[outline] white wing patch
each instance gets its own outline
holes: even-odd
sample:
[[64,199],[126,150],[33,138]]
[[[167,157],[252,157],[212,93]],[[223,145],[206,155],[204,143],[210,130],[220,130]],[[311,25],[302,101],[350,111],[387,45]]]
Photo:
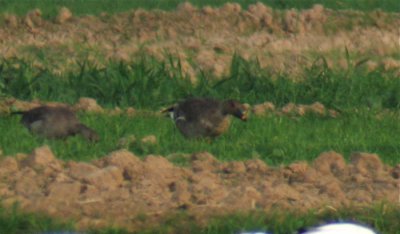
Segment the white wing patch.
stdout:
[[211,129],[215,126],[214,125],[212,122],[205,119],[200,119],[200,120],[201,126],[202,124],[205,128],[209,129]]
[[36,121],[31,123],[28,127],[31,131],[37,131],[42,129],[43,127],[43,120],[38,120]]
[[171,112],[170,110],[170,114],[169,112],[171,118],[175,121],[174,122],[182,121],[186,121],[186,117],[181,113],[176,112],[178,111],[173,110]]
[[186,121],[186,120],[185,116],[176,116],[178,117],[174,118],[175,122],[180,121]]

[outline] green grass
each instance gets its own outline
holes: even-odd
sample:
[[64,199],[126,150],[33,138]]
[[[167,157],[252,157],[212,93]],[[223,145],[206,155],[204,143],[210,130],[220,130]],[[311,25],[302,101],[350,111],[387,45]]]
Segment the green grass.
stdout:
[[[230,129],[227,133],[212,141],[204,140],[187,140],[182,136],[169,118],[142,114],[130,118],[126,116],[88,115],[81,116],[82,121],[95,129],[101,137],[101,141],[96,144],[87,142],[80,137],[73,137],[66,140],[49,140],[31,135],[19,122],[19,116],[3,116],[0,125],[1,133],[0,146],[6,154],[14,154],[18,152],[24,152],[28,153],[37,147],[48,143],[57,157],[66,160],[89,160],[105,156],[110,152],[118,149],[118,140],[122,137],[134,134],[139,142],[129,146],[130,150],[140,156],[151,154],[164,155],[189,154],[204,151],[208,151],[221,160],[244,160],[254,158],[262,159],[270,165],[288,164],[300,160],[312,161],[323,151],[333,150],[342,153],[347,159],[352,152],[359,151],[377,153],[385,163],[393,165],[400,163],[400,134],[393,134],[400,131],[399,114],[386,114],[376,118],[377,113],[373,111],[363,110],[358,112],[344,113],[338,118],[319,117],[314,115],[309,115],[294,118],[290,117],[273,115],[266,117],[252,117],[245,123],[235,119]],[[155,145],[147,145],[140,143],[140,138],[150,134],[154,134],[159,142]],[[185,161],[178,161],[176,163],[184,163]]]
[[[111,13],[116,13],[138,8],[171,10],[175,9],[177,5],[184,1],[178,0],[159,1],[151,0],[137,0],[133,1],[125,0],[74,0],[60,0],[56,1],[50,0],[38,0],[22,1],[0,0],[0,12],[15,13],[19,15],[24,15],[30,10],[37,8],[41,9],[45,18],[53,18],[62,6],[68,7],[75,15],[93,14],[97,15],[103,12]],[[385,11],[392,12],[400,12],[400,6],[396,0],[387,0],[383,1],[377,0],[344,0],[340,1],[332,0],[304,0],[298,1],[278,0],[261,0],[264,4],[277,9],[285,9],[296,8],[301,9],[310,8],[315,4],[321,4],[328,8],[335,9],[350,9],[366,11],[371,11],[379,8]],[[221,6],[228,1],[224,0],[189,0],[194,6],[201,7],[206,5],[215,6]],[[260,0],[237,0],[236,2],[242,5],[243,9],[247,9],[248,5],[258,2]]]
[[[241,231],[267,231],[277,234],[295,233],[296,230],[308,228],[314,226],[332,222],[354,222],[367,225],[375,229],[383,234],[400,234],[400,225],[398,221],[400,218],[400,207],[386,204],[380,204],[367,208],[345,208],[334,211],[327,209],[323,211],[312,210],[305,213],[289,211],[273,210],[266,212],[258,211],[254,211],[250,213],[239,213],[222,216],[217,216],[213,218],[204,226],[200,226],[191,217],[184,213],[173,214],[157,226],[137,233],[144,234],[168,233],[185,234],[185,233],[202,234],[237,233]],[[8,210],[4,208],[0,208],[0,234],[29,233],[37,233],[41,231],[73,230],[72,223],[63,223],[59,220],[55,220],[45,216],[36,214],[22,213],[14,209]],[[111,234],[124,234],[129,232],[125,230],[116,228],[109,228],[100,230],[92,230],[88,233]]]
[[[239,213],[221,217],[217,217],[204,227],[200,228],[194,224],[190,225],[190,221],[186,225],[181,221],[174,219],[164,224],[163,227],[176,227],[174,233],[197,233],[201,234],[232,233],[237,233],[240,231],[268,231],[275,234],[280,234],[297,233],[296,231],[300,229],[304,229],[329,222],[344,221],[368,224],[382,233],[389,233],[396,234],[400,233],[400,224],[396,221],[400,216],[400,209],[396,207],[389,208],[384,205],[379,205],[372,208],[357,209],[357,208],[337,210],[336,212],[327,210],[320,212],[314,211],[310,211],[306,213],[277,210],[267,211],[269,212]],[[158,231],[158,229],[143,233],[165,233],[165,229]]]
[[[392,165],[399,162],[400,144],[400,136],[393,132],[399,132],[400,82],[395,73],[377,71],[369,73],[356,66],[351,66],[351,59],[347,56],[350,69],[343,71],[335,71],[328,68],[323,61],[305,71],[305,78],[300,81],[294,81],[286,74],[272,75],[270,71],[259,68],[257,61],[246,61],[234,55],[232,62],[230,75],[221,79],[214,79],[207,74],[200,74],[198,85],[192,85],[188,78],[183,76],[179,66],[167,70],[167,64],[145,57],[131,64],[110,62],[106,68],[99,68],[83,62],[77,71],[61,75],[52,74],[49,70],[39,69],[21,60],[4,61],[0,65],[0,94],[27,100],[37,99],[73,103],[83,96],[93,97],[106,107],[133,106],[138,109],[148,109],[157,110],[189,96],[207,96],[222,99],[233,98],[252,104],[270,101],[281,107],[289,102],[306,104],[319,101],[329,108],[343,110],[341,115],[338,119],[320,117],[311,115],[295,118],[280,116],[271,116],[263,118],[252,118],[246,124],[235,120],[229,132],[211,143],[203,140],[191,141],[184,139],[169,119],[143,114],[130,118],[126,116],[82,115],[83,121],[98,131],[102,139],[98,144],[90,144],[77,137],[64,141],[46,140],[33,136],[18,123],[18,118],[4,116],[0,122],[2,138],[0,144],[6,154],[14,154],[18,152],[29,152],[34,148],[48,143],[60,159],[88,160],[103,156],[116,149],[118,140],[122,137],[132,134],[139,138],[153,133],[160,142],[154,146],[133,145],[130,149],[139,155],[154,154],[168,155],[176,153],[185,154],[201,151],[209,151],[221,160],[241,160],[257,156],[272,165],[286,164],[298,160],[311,160],[325,150],[335,150],[347,156],[354,151],[365,151],[379,154],[383,161]],[[392,114],[385,114],[378,118],[378,113],[388,108]]]
[[289,102],[307,104],[318,101],[331,108],[358,108],[362,107],[400,109],[400,80],[395,72],[384,71],[380,69],[367,73],[362,66],[353,66],[348,55],[349,70],[336,71],[328,68],[323,58],[312,67],[304,71],[304,78],[300,81],[293,81],[289,74],[275,74],[269,70],[260,68],[258,61],[246,61],[237,56],[233,56],[230,74],[222,79],[215,79],[210,74],[200,73],[197,84],[193,86],[188,78],[183,75],[179,65],[169,69],[169,63],[174,64],[174,59],[164,62],[159,62],[153,59],[144,57],[131,63],[121,63],[110,61],[107,67],[100,68],[85,62],[79,64],[75,71],[60,75],[54,74],[49,70],[35,67],[30,63],[19,60],[8,60],[0,63],[0,96],[11,96],[25,100],[30,100],[34,98],[72,103],[85,96],[94,98],[102,105],[111,107],[115,106],[157,109],[181,99],[191,96],[205,96],[223,99],[234,98],[247,103],[254,104],[266,101],[270,101],[279,106],[283,106]]
[[74,226],[72,222],[61,221],[42,214],[23,213],[18,210],[18,205],[11,208],[5,208],[0,205],[0,234],[22,234],[39,233],[43,231],[60,230],[71,230]]

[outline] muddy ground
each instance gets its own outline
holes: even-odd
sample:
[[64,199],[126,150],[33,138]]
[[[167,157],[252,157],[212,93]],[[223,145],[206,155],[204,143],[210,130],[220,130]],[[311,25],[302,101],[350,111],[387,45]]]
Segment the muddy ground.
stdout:
[[[0,197],[5,205],[11,205],[17,200],[23,210],[46,213],[56,217],[78,219],[78,228],[103,227],[112,224],[134,230],[155,224],[175,212],[185,211],[200,221],[212,215],[235,211],[266,210],[277,207],[295,210],[330,207],[334,209],[346,206],[367,206],[382,201],[400,204],[400,165],[393,167],[381,163],[378,155],[365,153],[353,153],[350,163],[346,163],[340,154],[333,152],[322,153],[313,163],[299,162],[286,166],[270,167],[260,160],[249,160],[241,162],[220,162],[206,152],[190,155],[188,167],[175,166],[162,156],[150,155],[142,160],[126,150],[113,152],[103,158],[89,163],[59,161],[47,146],[36,149],[29,155],[19,154],[12,157],[0,156]],[[181,4],[177,10],[172,12],[135,10],[115,15],[108,15],[75,17],[68,9],[63,8],[55,20],[43,20],[40,10],[32,10],[24,18],[8,14],[0,16],[0,56],[10,61],[14,58],[31,61],[35,66],[51,69],[56,73],[63,73],[77,68],[77,62],[87,59],[99,66],[106,66],[109,61],[133,61],[144,54],[161,61],[167,60],[170,55],[181,59],[183,69],[195,83],[197,72],[204,71],[217,77],[228,74],[232,57],[235,52],[246,59],[258,59],[261,67],[270,68],[273,74],[287,73],[294,77],[301,77],[304,70],[322,55],[326,58],[328,65],[335,69],[343,69],[349,65],[345,56],[345,47],[350,51],[354,64],[367,58],[362,66],[370,70],[380,68],[400,71],[399,53],[400,49],[399,33],[400,15],[376,11],[365,13],[354,11],[334,11],[317,5],[307,10],[278,11],[261,4],[252,5],[243,10],[238,4],[229,3],[218,9],[207,7],[197,9],[188,4]],[[303,113],[310,109],[336,116],[334,110],[326,110],[318,103],[308,106],[297,106],[292,103],[278,111],[271,103],[264,103],[253,107],[254,114],[262,114],[268,111]],[[77,110],[99,110],[99,106],[85,99],[74,106]],[[29,109],[33,104],[20,102],[18,109]],[[126,114],[134,113],[135,109],[127,109]],[[14,99],[3,105],[15,104]]]
[[311,164],[304,162],[297,162],[290,165],[276,168],[270,167],[260,160],[253,160],[226,162],[220,162],[207,152],[197,153],[190,156],[190,167],[178,167],[169,162],[164,156],[148,155],[143,160],[126,150],[115,151],[100,159],[88,163],[57,160],[49,147],[44,146],[36,149],[29,155],[19,154],[13,157],[3,158],[0,162],[0,195],[5,205],[11,205],[16,201],[20,203],[20,208],[26,211],[43,212],[55,217],[76,219],[78,229],[115,225],[132,231],[159,224],[161,220],[184,210],[194,219],[203,222],[208,218],[237,211],[283,209],[301,211],[322,208],[338,209],[343,206],[368,206],[380,201],[399,204],[400,184],[400,165],[393,168],[381,163],[378,155],[365,153],[353,153],[349,165],[344,161],[343,156],[335,152],[324,152]]

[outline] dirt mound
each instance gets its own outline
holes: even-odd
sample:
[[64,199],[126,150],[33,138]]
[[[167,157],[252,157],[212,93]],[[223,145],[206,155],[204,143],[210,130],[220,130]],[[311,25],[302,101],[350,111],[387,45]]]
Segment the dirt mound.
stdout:
[[326,206],[339,207],[352,205],[367,206],[380,201],[398,203],[399,179],[399,165],[393,168],[381,163],[377,155],[365,153],[354,153],[348,165],[341,155],[335,152],[324,152],[311,164],[304,162],[298,162],[285,167],[276,168],[270,167],[260,160],[249,160],[241,162],[220,162],[207,152],[194,154],[190,158],[190,166],[186,167],[175,166],[162,156],[149,155],[142,160],[127,150],[116,151],[103,158],[89,163],[81,162],[66,162],[57,160],[47,145],[34,150],[29,156],[20,154],[15,157],[2,158],[0,162],[0,197],[6,206],[18,201],[22,210],[47,213],[53,216],[78,220],[78,228],[83,229],[90,227],[103,227],[111,224],[133,230],[154,224],[174,213],[184,210],[194,217],[210,217],[216,214],[223,214],[228,212],[281,207],[287,209],[304,210]]
[[317,114],[315,115],[324,116],[337,117],[339,114],[337,110],[331,109],[327,109],[323,104],[319,102],[315,102],[312,104],[307,105],[303,104],[299,104],[289,103],[281,108],[276,108],[274,104],[270,102],[265,102],[260,104],[255,104],[252,108],[252,113],[258,116],[263,116],[268,114],[272,114],[292,116],[302,116],[308,113]]
[[[30,101],[23,101],[13,98],[7,98],[1,101],[0,102],[0,113],[9,113],[15,110],[22,111],[26,111],[41,105],[56,106],[62,106],[71,108],[74,111],[79,111],[113,115],[125,114],[129,116],[134,115],[136,111],[131,107],[126,108],[125,110],[121,110],[118,106],[113,109],[104,109],[99,105],[95,99],[82,97],[74,105],[70,106],[67,104],[59,102],[46,102],[38,100]],[[274,104],[270,102],[265,102],[260,104],[251,105],[247,104],[246,105],[255,116],[264,116],[270,114],[290,116],[302,116],[310,113],[322,116],[337,117],[339,116],[339,112],[333,109],[329,109],[319,102],[315,102],[312,104],[299,104],[289,103],[280,108],[276,108]],[[143,142],[150,142],[155,143],[155,140],[150,137]],[[157,110],[156,112],[151,112],[155,115],[161,115]],[[129,142],[121,142],[122,146]],[[129,140],[125,139],[124,141]]]
[[[236,53],[246,59],[258,59],[262,68],[269,68],[277,74],[288,73],[295,78],[301,75],[305,68],[312,66],[313,62],[323,54],[330,67],[342,69],[348,66],[344,51],[347,47],[355,62],[370,58],[368,69],[382,67],[387,70],[400,69],[398,59],[394,55],[398,50],[398,32],[397,27],[400,23],[399,13],[344,11],[333,11],[318,4],[307,10],[278,10],[259,3],[250,6],[243,10],[239,4],[228,3],[219,8],[206,7],[199,9],[192,6],[187,2],[179,6],[176,11],[162,11],[158,10],[148,11],[137,9],[114,15],[87,16],[77,17],[67,8],[61,8],[55,20],[44,20],[39,9],[32,10],[24,17],[7,14],[0,17],[5,23],[0,25],[0,52],[3,58],[18,58],[32,61],[35,66],[48,68],[59,74],[71,70],[77,70],[79,61],[86,60],[99,67],[106,66],[109,60],[133,61],[144,54],[151,56],[159,60],[168,61],[170,56],[180,59],[182,70],[195,82],[197,72],[203,71],[219,77],[228,74],[232,56]],[[337,51],[343,52],[339,58]]]
[[36,107],[44,105],[51,106],[60,106],[67,107],[74,111],[89,112],[93,113],[114,115],[125,114],[129,116],[135,115],[136,111],[133,107],[129,107],[122,111],[118,106],[113,109],[105,109],[99,105],[95,99],[85,97],[81,97],[74,105],[69,105],[65,103],[57,102],[48,102],[35,99],[36,100],[30,101],[24,101],[13,98],[6,98],[0,101],[0,114],[7,114],[13,111],[27,111]]

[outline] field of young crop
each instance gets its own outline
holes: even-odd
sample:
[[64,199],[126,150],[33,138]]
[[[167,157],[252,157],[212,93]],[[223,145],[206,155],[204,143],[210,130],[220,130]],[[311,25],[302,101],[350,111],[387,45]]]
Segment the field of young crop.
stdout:
[[[286,234],[328,222],[346,221],[364,224],[381,233],[400,233],[400,67],[400,47],[399,43],[400,5],[395,1],[362,0],[352,1],[240,1],[236,2],[195,0],[184,3],[180,1],[95,1],[61,0],[56,2],[47,0],[21,1],[0,0],[0,233],[38,233],[56,231],[79,231],[90,233],[236,233],[255,230]],[[249,119],[245,122],[233,118],[229,130],[217,138],[187,139],[180,133],[172,120],[159,112],[175,103],[191,97],[209,97],[221,100],[234,99],[248,105]],[[28,110],[43,104],[71,106],[83,123],[96,131],[100,137],[99,142],[89,142],[79,135],[63,139],[47,139],[33,134],[20,123],[21,117],[9,113]]]
[[[128,9],[135,9],[139,8],[148,9],[174,10],[182,1],[178,0],[160,1],[152,1],[140,0],[134,1],[124,0],[120,0],[116,2],[111,0],[100,0],[102,2],[77,0],[58,0],[56,3],[50,0],[33,0],[28,3],[15,1],[1,0],[0,4],[2,7],[1,11],[15,13],[19,15],[25,15],[27,11],[31,10],[35,8],[39,8],[43,11],[45,16],[50,18],[56,16],[60,7],[66,6],[78,15],[89,14],[99,14],[103,12],[113,13],[124,12]],[[372,11],[378,9],[388,12],[400,12],[400,7],[396,1],[392,0],[381,1],[375,0],[363,0],[353,1],[345,0],[341,1],[327,0],[323,2],[324,7],[338,10],[351,9],[366,11]],[[243,8],[247,8],[249,5],[261,2],[276,9],[288,9],[292,8],[303,9],[311,8],[315,4],[321,3],[320,1],[316,0],[288,1],[260,0],[262,1],[250,0],[239,0],[234,2],[236,2],[243,6]],[[198,7],[208,6],[219,7],[223,5],[228,1],[224,0],[191,0],[190,3]]]

